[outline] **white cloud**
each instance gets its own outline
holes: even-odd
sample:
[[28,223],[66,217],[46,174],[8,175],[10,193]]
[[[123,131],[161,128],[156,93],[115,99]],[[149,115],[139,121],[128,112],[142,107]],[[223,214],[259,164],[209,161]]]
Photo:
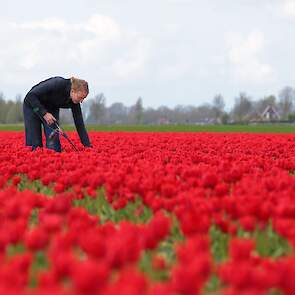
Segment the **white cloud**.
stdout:
[[234,75],[236,79],[245,82],[257,83],[264,82],[274,79],[274,71],[271,65],[263,62],[260,59],[263,54],[265,40],[263,34],[260,32],[252,32],[245,38],[238,34],[229,34],[228,39],[229,49],[228,56],[231,67]]
[[191,0],[165,0],[169,3],[176,4],[191,4],[195,1]]
[[[0,11],[0,90],[11,98],[18,92],[22,93],[34,83],[53,75],[62,75],[66,77],[73,75],[89,80],[91,93],[103,91],[110,103],[113,98],[131,104],[132,98],[140,96],[156,105],[159,103],[159,96],[163,99],[162,103],[171,105],[179,101],[185,103],[182,96],[185,89],[185,97],[193,101],[198,97],[210,99],[213,92],[221,92],[226,97],[234,97],[238,91],[245,90],[255,96],[259,96],[266,91],[275,93],[278,88],[294,83],[292,73],[295,64],[290,57],[294,51],[294,41],[291,37],[294,12],[294,0],[273,0],[209,1],[191,0],[129,1],[106,0],[102,1],[84,0],[77,0],[69,11],[67,1],[53,1],[36,4],[35,0],[23,1],[9,0]],[[229,30],[244,33],[232,35],[226,44],[224,37]],[[264,33],[251,33],[252,28],[260,28]],[[60,8],[57,13],[55,8],[57,4]],[[15,10],[16,4],[19,9]]]
[[286,16],[295,17],[295,0],[283,0],[282,7],[283,12]]
[[160,79],[158,80],[175,80],[183,78],[184,76],[190,72],[191,68],[191,64],[183,60],[184,61],[178,61],[173,63],[173,64],[162,66],[159,67],[157,73],[156,72],[156,77]]
[[93,15],[85,25],[84,24],[80,25],[82,29],[87,30],[85,31],[93,32],[100,40],[111,41],[116,41],[120,38],[122,33],[123,33],[118,23],[117,23],[111,18],[106,16],[100,15]]
[[0,22],[0,40],[2,45],[0,48],[0,79],[2,82],[11,83],[12,76],[14,81],[19,79],[36,80],[40,79],[40,75],[47,73],[57,74],[66,73],[70,73],[74,75],[78,71],[82,69],[97,81],[101,83],[128,78],[136,78],[140,74],[144,73],[145,68],[149,55],[151,44],[144,36],[124,28],[112,18],[102,15],[94,14],[84,22],[71,23],[57,18],[50,18],[40,21],[33,21],[21,23],[17,22],[10,23]]
[[141,39],[139,38],[137,43],[124,55],[120,58],[115,61],[112,65],[112,70],[114,75],[119,78],[124,79],[128,79],[132,73],[136,73],[138,77],[144,74],[145,65],[149,58],[150,47],[151,45],[150,41],[143,38]]
[[181,25],[178,23],[165,23],[161,26],[163,26],[163,31],[167,34],[179,34],[181,30]]
[[17,24],[19,23],[11,23],[11,27],[12,25],[14,28],[33,30],[40,29],[50,31],[56,30],[57,31],[61,31],[61,30],[65,31],[67,27],[65,22],[63,20],[57,19],[51,18],[53,19],[46,19],[42,21],[36,21],[25,23]]

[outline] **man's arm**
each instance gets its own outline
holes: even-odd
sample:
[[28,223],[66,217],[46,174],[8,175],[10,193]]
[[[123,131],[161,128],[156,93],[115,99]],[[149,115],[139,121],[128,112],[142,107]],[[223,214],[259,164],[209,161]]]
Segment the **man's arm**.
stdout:
[[75,125],[80,138],[81,142],[84,146],[91,147],[91,146],[87,132],[85,127],[83,118],[80,104],[73,104],[72,108],[72,112]]
[[38,114],[39,116],[39,117],[43,118],[43,117],[47,112],[47,111],[44,107],[40,102],[39,97],[34,93],[29,92],[26,96],[24,100],[24,102],[32,108],[34,112]]

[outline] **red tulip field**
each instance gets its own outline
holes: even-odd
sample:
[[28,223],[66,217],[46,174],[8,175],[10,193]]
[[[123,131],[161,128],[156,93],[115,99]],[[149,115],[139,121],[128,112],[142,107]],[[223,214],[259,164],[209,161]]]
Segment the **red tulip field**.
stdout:
[[56,295],[81,294],[127,295],[210,294],[230,295],[295,294],[295,135],[287,134],[214,133],[89,132],[93,148],[82,148],[76,133],[68,132],[70,136],[79,147],[79,152],[73,151],[68,142],[62,141],[64,150],[61,154],[45,149],[32,152],[24,144],[24,132],[1,131],[0,139],[0,294],[52,294]]

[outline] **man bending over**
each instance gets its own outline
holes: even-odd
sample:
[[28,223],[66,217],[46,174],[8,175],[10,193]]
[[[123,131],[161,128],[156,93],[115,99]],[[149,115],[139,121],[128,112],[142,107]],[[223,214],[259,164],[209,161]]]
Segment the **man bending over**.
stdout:
[[41,82],[34,86],[32,88],[27,94],[24,100],[23,108],[25,127],[25,136],[26,146],[32,146],[32,150],[34,150],[38,147],[42,147],[42,134],[41,125],[43,125],[46,141],[46,147],[61,153],[61,146],[59,136],[55,136],[53,141],[50,139],[50,135],[55,127],[55,120],[58,124],[59,118],[59,108],[71,108],[74,122],[82,144],[87,147],[91,147],[88,135],[84,123],[80,104],[87,96],[89,92],[88,83],[84,80],[73,78],[67,79],[60,77],[53,77]]

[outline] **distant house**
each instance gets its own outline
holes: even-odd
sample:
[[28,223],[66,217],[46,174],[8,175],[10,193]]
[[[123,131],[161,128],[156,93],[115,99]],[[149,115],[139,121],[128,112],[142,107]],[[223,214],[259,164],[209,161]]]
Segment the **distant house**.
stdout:
[[270,105],[266,106],[263,111],[254,110],[246,116],[245,117],[246,120],[252,123],[259,122],[267,122],[280,121],[281,119],[281,117],[279,113],[274,106]]
[[162,117],[157,120],[157,124],[164,125],[170,124],[170,122],[167,118],[163,117]]
[[276,110],[274,106],[270,105],[268,105],[261,114],[260,116],[261,116],[262,121],[277,121],[281,119],[281,117],[277,110]]

